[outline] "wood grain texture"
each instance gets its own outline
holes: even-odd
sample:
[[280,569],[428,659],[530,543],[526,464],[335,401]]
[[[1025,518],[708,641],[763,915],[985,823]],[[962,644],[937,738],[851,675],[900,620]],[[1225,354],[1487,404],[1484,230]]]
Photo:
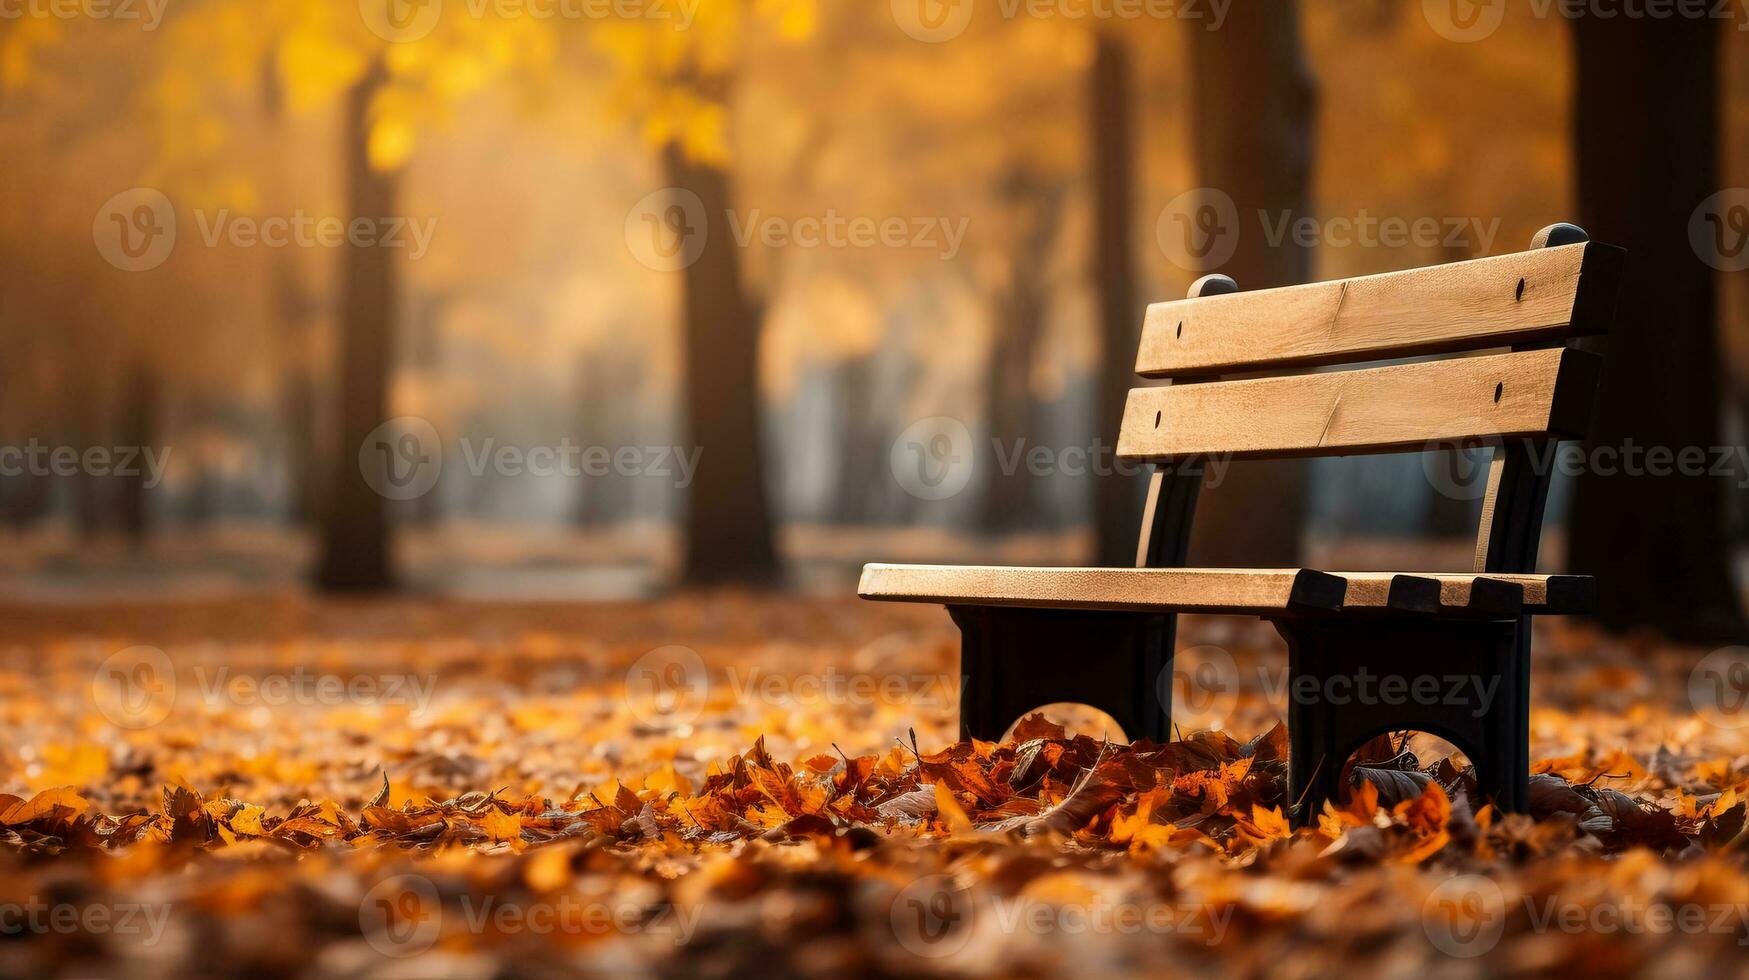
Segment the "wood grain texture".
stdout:
[[1309,569],[1085,568],[869,564],[865,566],[858,592],[865,599],[939,603],[951,605],[1269,614],[1296,612],[1389,612],[1504,619],[1527,613],[1587,612],[1594,587],[1589,577],[1565,575],[1476,575],[1460,573],[1336,572]]
[[1178,377],[1368,360],[1502,346],[1605,332],[1611,319],[1625,252],[1613,246],[1581,243],[1379,275],[1154,304],[1147,309],[1136,372],[1146,377]]
[[940,603],[952,605],[1271,614],[1297,609],[1339,610],[1345,586],[1340,578],[1313,570],[1197,569],[1136,569],[868,564],[864,569],[858,592],[865,599]]
[[1128,398],[1117,450],[1124,459],[1160,461],[1199,457],[1266,458],[1414,450],[1445,444],[1546,435],[1571,438],[1583,436],[1597,377],[1598,357],[1572,349],[1548,349],[1307,375],[1133,389]]

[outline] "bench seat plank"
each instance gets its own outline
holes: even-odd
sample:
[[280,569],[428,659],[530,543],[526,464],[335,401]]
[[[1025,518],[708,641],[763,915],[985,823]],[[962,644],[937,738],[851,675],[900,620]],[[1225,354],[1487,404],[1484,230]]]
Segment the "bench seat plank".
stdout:
[[937,603],[955,605],[1269,615],[1295,612],[1382,611],[1498,619],[1538,613],[1588,612],[1594,592],[1593,581],[1585,576],[1374,572],[1332,572],[1309,569],[1140,568],[908,565],[871,563],[864,568],[858,592],[864,599]]
[[1294,609],[1340,610],[1345,583],[1338,577],[1307,569],[1155,569],[867,564],[864,568],[858,592],[865,599],[941,603],[951,605],[986,605],[1169,612],[1278,613]]

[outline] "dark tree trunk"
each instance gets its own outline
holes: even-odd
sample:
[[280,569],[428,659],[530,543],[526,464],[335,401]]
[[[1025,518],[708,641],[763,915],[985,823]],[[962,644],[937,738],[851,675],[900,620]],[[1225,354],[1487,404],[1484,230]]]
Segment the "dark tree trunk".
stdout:
[[990,474],[982,517],[985,531],[997,532],[1034,527],[1039,521],[1033,475],[1025,464],[1026,451],[1038,443],[1037,408],[1030,382],[1051,293],[1049,278],[1050,254],[1061,225],[1063,188],[1018,168],[1004,179],[1002,191],[1006,207],[1017,216],[1018,229],[1011,245],[1007,281],[996,305],[996,338],[990,358],[990,372],[985,391],[985,416],[992,453],[979,453],[979,465],[989,464]]
[[[1709,447],[1721,445],[1721,383],[1715,270],[1703,261],[1687,234],[1696,207],[1719,189],[1718,145],[1717,24],[1710,19],[1678,17],[1660,21],[1578,18],[1574,22],[1577,62],[1576,149],[1581,223],[1595,239],[1627,247],[1629,255],[1591,429],[1590,447]],[[1569,536],[1570,566],[1598,577],[1600,620],[1614,628],[1649,625],[1677,638],[1694,642],[1741,641],[1746,631],[1739,594],[1732,580],[1724,522],[1726,486],[1719,478],[1596,473],[1589,468],[1576,480]]]
[[123,423],[126,435],[120,442],[137,450],[134,462],[135,473],[118,477],[116,510],[119,529],[136,544],[144,540],[149,529],[148,491],[146,483],[150,477],[146,461],[146,452],[162,452],[158,439],[159,401],[157,380],[150,368],[141,365],[134,368],[127,382]]
[[[389,552],[389,529],[384,498],[367,485],[359,464],[359,449],[371,431],[388,419],[387,389],[393,362],[393,334],[398,277],[389,249],[345,246],[341,320],[338,429],[330,454],[329,496],[323,517],[316,585],[327,591],[373,591],[393,588],[395,579]],[[372,170],[368,154],[369,113],[371,104],[386,76],[379,63],[350,92],[346,102],[344,147],[348,185],[348,209],[352,217],[377,219],[396,214],[397,177]]]
[[710,225],[702,253],[683,272],[684,373],[685,412],[691,445],[703,450],[686,505],[684,577],[691,584],[766,583],[777,579],[778,568],[766,486],[760,427],[757,345],[760,316],[744,292],[737,244],[724,220],[732,201],[727,175],[719,168],[687,159],[681,149],[671,145],[664,153],[672,185],[698,195]]
[[1090,85],[1091,164],[1094,201],[1094,270],[1103,349],[1094,436],[1103,451],[1094,478],[1094,521],[1097,563],[1106,566],[1133,565],[1140,522],[1140,479],[1116,474],[1115,445],[1128,390],[1139,382],[1133,370],[1144,309],[1137,299],[1133,226],[1136,219],[1134,165],[1136,140],[1133,132],[1132,79],[1127,48],[1122,39],[1102,31],[1098,38]]
[[[112,509],[105,478],[96,475],[81,464],[71,480],[72,521],[81,536],[91,540],[102,536],[111,526]],[[80,404],[72,412],[78,437],[73,443],[83,458],[86,451],[109,443],[105,420],[95,392],[87,390],[75,395]]]
[[[1265,237],[1258,212],[1267,212],[1272,220],[1284,210],[1296,219],[1309,214],[1314,150],[1315,84],[1304,59],[1297,4],[1286,0],[1233,4],[1226,24],[1218,32],[1190,28],[1195,157],[1200,183],[1230,195],[1239,218],[1234,255],[1217,271],[1232,276],[1243,291],[1307,282],[1311,272],[1309,251],[1286,238],[1273,247]],[[1291,567],[1299,564],[1306,491],[1306,465],[1298,460],[1233,463],[1222,484],[1202,494],[1189,555],[1193,564]]]
[[281,397],[280,402],[287,448],[288,494],[288,517],[295,526],[309,524],[320,512],[317,437],[317,408],[316,383],[311,364],[310,319],[314,311],[301,282],[294,261],[289,255],[275,256],[272,274],[274,305],[279,324]]

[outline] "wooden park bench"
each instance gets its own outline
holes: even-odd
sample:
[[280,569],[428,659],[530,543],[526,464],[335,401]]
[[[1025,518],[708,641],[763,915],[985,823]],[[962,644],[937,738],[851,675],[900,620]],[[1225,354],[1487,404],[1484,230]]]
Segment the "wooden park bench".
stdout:
[[[1168,740],[1176,613],[1257,615],[1272,622],[1289,647],[1289,796],[1302,823],[1340,795],[1340,775],[1353,750],[1380,734],[1416,729],[1448,739],[1474,762],[1479,790],[1506,811],[1527,809],[1531,615],[1589,612],[1596,591],[1589,577],[1534,574],[1554,441],[1584,436],[1601,359],[1564,341],[1608,329],[1625,254],[1565,223],[1539,231],[1530,251],[1387,274],[1245,293],[1224,275],[1205,276],[1185,300],[1152,305],[1146,313],[1137,373],[1173,383],[1129,391],[1117,455],[1153,465],[1134,568],[1005,567],[868,564],[858,591],[866,599],[945,603],[962,634],[961,723],[971,737],[995,741],[1024,714],[1050,703],[1079,702],[1105,711],[1133,738]],[[1205,461],[1423,451],[1458,446],[1493,447],[1472,572],[1462,574],[1183,567]],[[1437,697],[1335,698],[1330,680],[1372,677],[1375,693],[1426,677],[1475,679],[1456,692],[1442,682]],[[1460,356],[1321,372],[1309,368],[1435,354]]]

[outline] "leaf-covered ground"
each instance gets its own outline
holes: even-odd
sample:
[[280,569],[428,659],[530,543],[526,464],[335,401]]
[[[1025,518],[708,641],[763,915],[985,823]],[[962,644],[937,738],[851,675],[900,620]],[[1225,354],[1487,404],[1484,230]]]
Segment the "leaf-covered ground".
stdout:
[[0,609],[0,976],[169,976],[917,975],[1354,975],[1637,974],[1680,977],[1749,976],[1749,731],[1718,710],[1697,712],[1689,681],[1700,652],[1555,626],[1538,635],[1532,816],[1502,815],[1475,798],[1467,772],[1424,739],[1382,738],[1354,758],[1355,794],[1291,832],[1279,698],[1283,654],[1268,626],[1244,620],[1186,620],[1184,674],[1215,682],[1217,697],[1180,686],[1182,741],[1126,746],[1090,721],[1079,735],[1032,718],[1001,744],[954,741],[956,637],[940,609],[714,594],[599,607],[315,602],[291,595],[237,602]]

